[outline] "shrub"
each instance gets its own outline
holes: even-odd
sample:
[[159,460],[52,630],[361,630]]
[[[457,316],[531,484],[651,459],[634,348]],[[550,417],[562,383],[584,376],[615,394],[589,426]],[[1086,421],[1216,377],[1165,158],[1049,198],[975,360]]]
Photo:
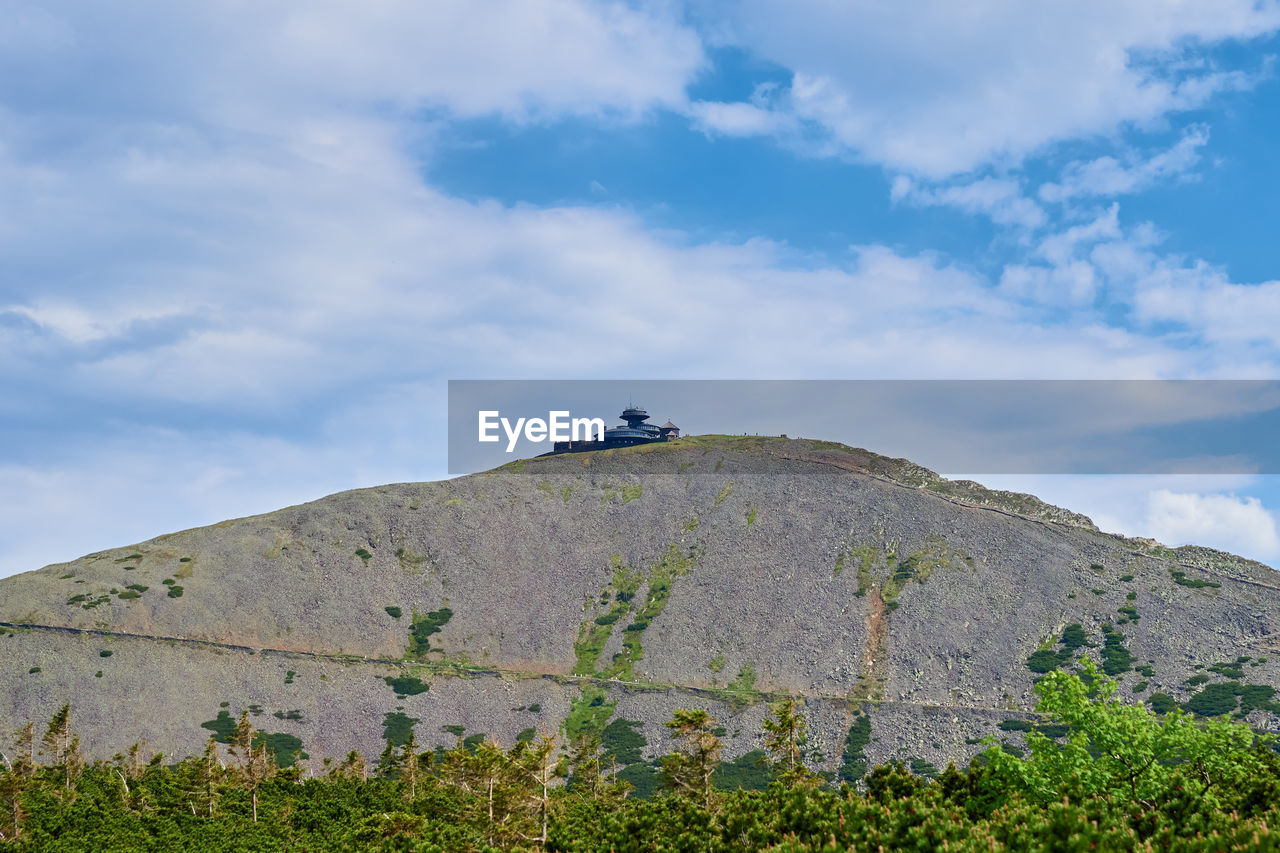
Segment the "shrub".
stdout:
[[1170,569],[1170,573],[1176,584],[1191,588],[1221,588],[1219,583],[1207,581],[1200,579],[1187,578],[1184,572]]
[[1108,675],[1115,675],[1128,671],[1131,667],[1132,656],[1123,644],[1124,635],[1110,627],[1104,625],[1102,629],[1105,637],[1102,654],[1103,664],[1103,671]]
[[410,635],[409,654],[416,656],[422,656],[431,651],[429,639],[432,635],[440,632],[443,627],[451,618],[454,612],[450,609],[445,607],[423,615],[413,614]]
[[400,619],[402,615],[402,609],[397,606],[388,606],[383,609],[388,615],[395,619]]
[[413,676],[401,676],[397,677],[386,677],[382,680],[394,690],[396,694],[402,696],[417,695],[428,691],[430,685]]

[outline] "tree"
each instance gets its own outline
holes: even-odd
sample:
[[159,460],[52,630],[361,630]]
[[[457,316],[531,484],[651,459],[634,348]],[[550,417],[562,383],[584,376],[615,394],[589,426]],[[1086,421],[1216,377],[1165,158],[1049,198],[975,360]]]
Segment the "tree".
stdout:
[[533,814],[537,835],[527,840],[537,840],[541,847],[545,847],[548,837],[551,795],[554,781],[564,776],[565,762],[556,756],[555,738],[544,733],[536,744],[518,742],[509,755],[517,779],[524,791],[525,810]]
[[803,748],[806,736],[807,725],[795,697],[788,697],[770,706],[773,718],[766,717],[763,723],[766,748],[772,757],[778,779],[787,787],[793,787],[812,776],[803,762]]
[[366,759],[357,751],[353,749],[347,755],[329,774],[334,777],[363,781],[368,779],[368,767]]
[[572,752],[568,760],[568,789],[583,798],[601,802],[615,807],[622,802],[634,788],[630,783],[616,778],[616,758],[607,775],[602,765],[600,738],[593,732],[583,732],[574,740]]
[[197,814],[197,801],[199,805],[199,810],[205,813],[207,817],[213,817],[215,805],[219,795],[219,789],[226,775],[226,769],[218,754],[218,744],[214,737],[210,735],[202,756],[194,761],[194,783],[189,791],[192,814]]
[[70,724],[70,704],[65,704],[52,716],[41,742],[42,754],[51,758],[52,765],[60,767],[63,771],[65,789],[69,790],[73,781],[83,769],[83,758],[81,754],[78,737],[72,730]]
[[394,779],[398,775],[399,765],[395,750],[395,742],[389,737],[384,748],[375,766],[374,773],[376,777],[384,779]]
[[256,733],[248,718],[248,711],[244,710],[241,714],[236,730],[232,736],[229,748],[230,753],[238,758],[240,763],[239,775],[251,794],[253,822],[258,821],[258,793],[261,783],[272,777],[276,771],[273,753],[269,750],[265,740]]
[[1178,802],[1177,809],[1223,809],[1236,793],[1266,771],[1255,744],[1271,742],[1269,736],[1260,737],[1247,726],[1222,719],[1201,722],[1176,710],[1159,717],[1143,704],[1130,705],[1116,698],[1117,683],[1100,675],[1093,661],[1083,658],[1080,675],[1059,671],[1047,673],[1036,685],[1038,711],[1071,728],[1067,743],[1061,744],[1034,730],[1025,736],[1030,755],[1024,760],[1015,759],[994,743],[985,754],[995,779],[1018,789],[1043,805],[1068,797],[1118,796],[1144,811],[1155,811]]
[[677,794],[698,800],[706,810],[711,811],[713,803],[712,777],[720,761],[722,746],[720,739],[714,732],[717,721],[704,710],[676,709],[672,720],[665,724],[679,741],[678,750],[664,757],[661,762],[664,783]]
[[409,800],[416,799],[419,774],[419,763],[414,734],[411,727],[401,753],[399,768],[399,779],[409,787]]

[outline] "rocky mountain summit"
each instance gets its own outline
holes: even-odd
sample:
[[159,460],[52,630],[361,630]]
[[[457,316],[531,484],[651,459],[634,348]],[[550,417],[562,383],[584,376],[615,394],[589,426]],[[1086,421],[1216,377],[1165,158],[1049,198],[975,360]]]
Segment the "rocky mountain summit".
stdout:
[[923,773],[980,751],[979,739],[995,733],[1016,749],[1022,732],[1037,724],[1031,687],[1038,675],[1088,653],[1121,683],[1121,694],[1157,708],[1236,714],[1263,728],[1280,723],[1280,577],[1267,566],[1201,547],[1171,548],[1100,532],[1088,518],[1023,495],[947,480],[915,464],[828,442],[751,437],[703,436],[641,447],[539,457],[455,480],[355,490],[275,512],[185,531],[0,580],[0,726],[43,720],[68,701],[88,753],[104,758],[141,739],[172,756],[196,753],[246,708],[277,743],[317,760],[356,748],[370,755],[413,730],[419,744],[453,745],[459,739],[489,733],[506,745],[535,731],[594,732],[626,747],[618,761],[639,781],[668,744],[663,722],[679,707],[707,707],[723,726],[729,759],[755,751],[768,700],[783,693],[804,697],[813,766],[852,777],[858,767],[898,757]]

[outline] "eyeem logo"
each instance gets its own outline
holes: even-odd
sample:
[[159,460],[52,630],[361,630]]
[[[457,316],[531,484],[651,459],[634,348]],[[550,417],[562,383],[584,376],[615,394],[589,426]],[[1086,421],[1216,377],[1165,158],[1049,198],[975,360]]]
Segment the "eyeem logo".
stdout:
[[507,438],[506,453],[512,453],[522,433],[527,441],[535,443],[545,442],[590,441],[595,436],[602,441],[605,433],[605,424],[602,418],[571,418],[569,411],[550,411],[546,420],[539,418],[517,418],[514,424],[495,410],[480,410],[478,414],[478,440],[483,443],[499,442],[501,437],[497,434],[500,426]]

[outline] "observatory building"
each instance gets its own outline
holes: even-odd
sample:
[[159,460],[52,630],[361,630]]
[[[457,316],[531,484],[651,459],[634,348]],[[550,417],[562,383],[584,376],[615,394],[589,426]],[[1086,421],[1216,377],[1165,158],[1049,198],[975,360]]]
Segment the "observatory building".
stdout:
[[645,409],[635,406],[629,406],[620,414],[624,424],[605,429],[603,440],[554,442],[553,453],[606,449],[673,440],[680,437],[679,428],[669,420],[660,427],[646,422],[649,416]]

